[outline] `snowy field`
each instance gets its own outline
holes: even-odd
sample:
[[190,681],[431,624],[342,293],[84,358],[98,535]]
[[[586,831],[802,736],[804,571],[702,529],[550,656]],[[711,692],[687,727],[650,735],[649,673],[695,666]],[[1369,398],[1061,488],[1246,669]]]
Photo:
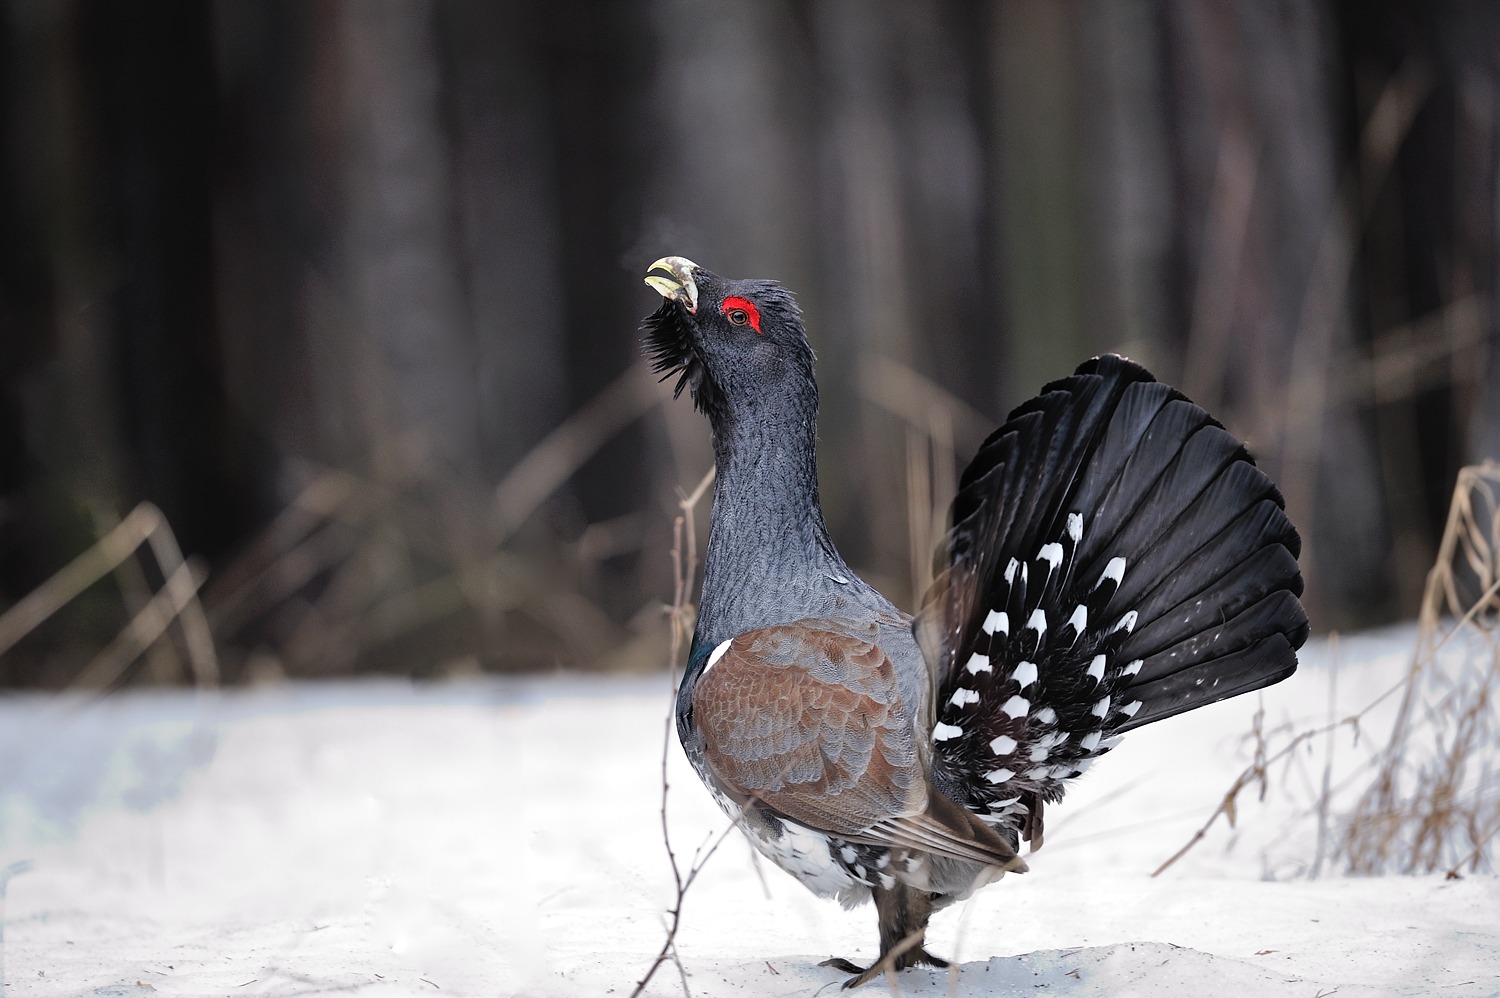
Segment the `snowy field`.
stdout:
[[[1,889],[3,995],[628,995],[660,946],[673,893],[659,825],[661,736],[670,691],[663,676],[641,679],[555,678],[416,686],[398,682],[304,685],[210,695],[151,691],[98,702],[19,696],[0,698],[0,872],[26,861]],[[1269,727],[1286,720],[1307,727],[1360,708],[1399,678],[1409,659],[1411,630],[1344,639],[1337,648],[1337,707],[1330,707],[1330,647],[1316,642],[1295,678],[1269,691],[1206,709],[1133,734],[1048,815],[1047,841],[1025,876],[1012,876],[936,917],[928,948],[955,960],[954,972],[906,971],[898,981],[902,995],[1463,996],[1500,994],[1500,881],[1492,876],[1400,878],[1305,877],[1318,855],[1317,821],[1304,816],[1332,749],[1336,773],[1353,768],[1386,732],[1390,710],[1373,716],[1358,747],[1344,731],[1277,771],[1265,804],[1243,795],[1236,832],[1222,824],[1161,878],[1149,876],[1206,818],[1249,757],[1249,718],[1263,701]],[[833,954],[867,963],[877,942],[874,912],[819,901],[776,869],[757,870],[738,835],[727,840],[689,892],[678,946],[686,984],[697,996],[836,994],[845,975],[816,965]],[[725,824],[673,745],[670,809],[673,842],[684,858]],[[684,976],[667,963],[650,983],[649,995],[682,995]]]

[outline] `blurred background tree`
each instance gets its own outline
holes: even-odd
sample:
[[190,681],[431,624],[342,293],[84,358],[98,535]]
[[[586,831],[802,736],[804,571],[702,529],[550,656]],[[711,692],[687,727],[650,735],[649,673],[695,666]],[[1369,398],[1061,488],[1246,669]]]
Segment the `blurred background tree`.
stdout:
[[[1414,614],[1459,466],[1500,452],[1500,334],[1493,305],[1500,273],[1500,5],[1488,0],[1353,2],[818,0],[543,4],[478,0],[175,0],[131,6],[88,0],[0,0],[0,610],[16,603],[146,500],[158,506],[193,566],[224,678],[660,666],[675,496],[710,468],[706,426],[645,372],[635,327],[657,301],[640,279],[657,256],[682,254],[726,275],[778,277],[800,294],[820,358],[824,494],[832,529],[853,562],[907,606],[923,582],[958,466],[1006,411],[1090,354],[1117,349],[1181,386],[1244,437],[1283,488],[1305,541],[1308,606],[1318,629],[1358,627]],[[146,608],[166,572],[143,552],[2,652],[0,685],[111,685],[186,677],[191,641],[175,624],[142,655],[98,656]]]

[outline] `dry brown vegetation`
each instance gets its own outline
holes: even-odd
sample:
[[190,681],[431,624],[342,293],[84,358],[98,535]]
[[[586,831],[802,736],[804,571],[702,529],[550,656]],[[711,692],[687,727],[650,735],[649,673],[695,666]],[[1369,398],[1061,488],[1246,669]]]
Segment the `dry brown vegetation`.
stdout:
[[[1493,844],[1500,825],[1500,720],[1495,706],[1500,690],[1500,507],[1500,464],[1489,462],[1463,469],[1456,485],[1439,556],[1429,574],[1421,610],[1419,643],[1403,691],[1397,721],[1381,753],[1374,778],[1347,821],[1339,852],[1350,872],[1369,874],[1385,872],[1419,873],[1494,870]],[[1455,653],[1439,659],[1440,651],[1456,645]]]
[[1362,724],[1377,706],[1399,693],[1399,707],[1388,738],[1378,741],[1360,776],[1366,786],[1348,813],[1339,814],[1333,798],[1330,757],[1326,762],[1319,795],[1306,809],[1319,826],[1319,850],[1308,871],[1315,877],[1325,865],[1340,865],[1352,875],[1495,872],[1494,848],[1500,820],[1500,638],[1500,464],[1487,462],[1464,468],[1458,477],[1439,554],[1428,575],[1420,612],[1417,643],[1406,677],[1357,713],[1315,728],[1264,730],[1264,712],[1257,713],[1250,736],[1254,756],[1195,835],[1154,872],[1160,874],[1201,841],[1220,816],[1235,825],[1240,795],[1252,786],[1264,800],[1277,766],[1311,743],[1348,727],[1357,744],[1364,734]]
[[[632,370],[551,431],[490,490],[459,481],[441,485],[432,469],[416,468],[396,486],[335,469],[306,467],[287,506],[236,556],[209,573],[201,561],[184,558],[171,525],[155,505],[143,502],[32,592],[0,613],[0,657],[19,652],[45,660],[46,685],[107,692],[135,682],[209,685],[380,672],[425,677],[575,664],[602,670],[639,671],[658,667],[667,650],[651,601],[626,618],[599,603],[598,566],[657,537],[634,522],[594,524],[567,541],[525,530],[526,521],[602,447],[659,401],[644,371]],[[55,634],[72,630],[90,637],[59,645]]]
[[[565,25],[532,4],[197,5],[195,17],[0,1],[0,36],[14,85],[0,85],[0,118],[18,129],[0,204],[0,608],[12,604],[149,498],[193,557],[224,683],[256,677],[659,667],[667,649],[655,610],[667,589],[673,481],[691,481],[708,459],[702,423],[682,404],[665,416],[635,353],[633,330],[654,296],[639,282],[648,260],[680,251],[725,274],[781,278],[802,297],[824,380],[824,502],[846,556],[902,606],[919,596],[955,468],[1009,408],[1095,352],[1121,350],[1181,387],[1251,443],[1304,532],[1309,608],[1321,627],[1367,627],[1415,608],[1455,472],[1500,441],[1500,327],[1494,319],[1497,97],[1495,4],[1216,6],[1173,0],[1145,18],[1108,4],[749,4],[693,27],[662,2]],[[57,689],[74,682],[166,581],[151,555],[128,560],[0,658],[0,686]],[[181,680],[193,663],[175,624],[117,682]],[[712,29],[711,60],[683,32]]]

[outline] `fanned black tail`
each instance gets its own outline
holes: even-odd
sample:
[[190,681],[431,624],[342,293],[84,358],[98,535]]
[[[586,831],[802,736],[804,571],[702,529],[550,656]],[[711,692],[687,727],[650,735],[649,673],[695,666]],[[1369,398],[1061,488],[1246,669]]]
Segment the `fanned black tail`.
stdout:
[[1037,799],[1056,800],[1068,780],[1131,728],[1280,681],[1292,673],[1309,625],[1300,603],[1299,537],[1284,513],[1282,496],[1237,440],[1202,409],[1124,358],[1102,355],[1021,407],[986,441],[964,474],[953,506],[945,569],[928,594],[915,626],[940,696],[934,739],[939,760],[966,790],[970,807],[1014,823]]

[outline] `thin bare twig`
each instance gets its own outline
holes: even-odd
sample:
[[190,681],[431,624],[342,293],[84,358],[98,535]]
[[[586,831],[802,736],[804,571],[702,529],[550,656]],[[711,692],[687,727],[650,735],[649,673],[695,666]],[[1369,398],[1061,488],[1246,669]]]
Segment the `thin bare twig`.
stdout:
[[[1336,748],[1335,732],[1329,728],[1326,747],[1327,756],[1324,762],[1317,809],[1317,836],[1315,856],[1310,877],[1315,880],[1319,876],[1327,851],[1330,833],[1329,825],[1332,791],[1331,787],[1333,764]],[[1328,708],[1332,725],[1337,700],[1338,655],[1337,635],[1330,635]]]
[[640,995],[661,965],[670,959],[676,964],[685,994],[690,995],[685,972],[677,955],[675,943],[686,893],[708,860],[734,827],[733,823],[723,830],[705,853],[701,846],[684,874],[671,841],[668,814],[669,779],[668,768],[683,644],[692,627],[695,609],[689,598],[696,577],[697,555],[695,509],[715,477],[715,469],[710,469],[691,494],[680,494],[678,515],[674,518],[672,558],[674,571],[674,599],[667,611],[671,627],[669,673],[672,695],[664,724],[661,758],[661,787],[660,820],[663,839],[674,881],[675,897],[662,947],[631,994],[631,998]]
[[1359,713],[1330,724],[1298,734],[1280,750],[1269,756],[1265,754],[1266,744],[1258,729],[1261,713],[1257,712],[1257,747],[1255,760],[1238,775],[1213,813],[1182,847],[1152,872],[1151,876],[1156,877],[1173,865],[1205,837],[1207,832],[1221,814],[1225,816],[1232,828],[1236,819],[1236,805],[1238,794],[1247,786],[1258,782],[1264,795],[1267,773],[1270,766],[1289,755],[1302,744],[1345,725],[1358,729],[1358,722],[1374,703]]

